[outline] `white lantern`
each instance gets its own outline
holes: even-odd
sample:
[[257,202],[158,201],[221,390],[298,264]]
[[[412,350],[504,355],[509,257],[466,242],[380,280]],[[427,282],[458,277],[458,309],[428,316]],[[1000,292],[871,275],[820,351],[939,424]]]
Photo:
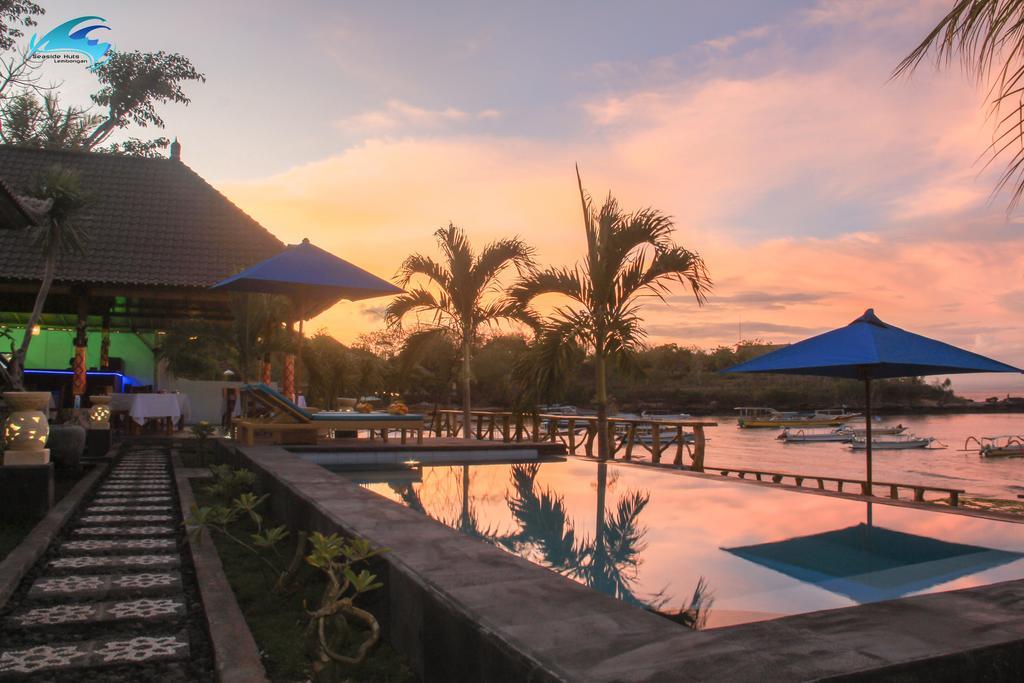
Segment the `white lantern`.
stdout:
[[90,396],[92,406],[89,412],[89,429],[109,429],[111,412],[108,405],[110,401],[110,396],[104,395]]
[[50,431],[46,412],[51,397],[48,392],[4,392],[3,397],[11,412],[5,423],[3,432],[5,444],[4,465],[42,465],[49,463],[49,451],[45,446]]

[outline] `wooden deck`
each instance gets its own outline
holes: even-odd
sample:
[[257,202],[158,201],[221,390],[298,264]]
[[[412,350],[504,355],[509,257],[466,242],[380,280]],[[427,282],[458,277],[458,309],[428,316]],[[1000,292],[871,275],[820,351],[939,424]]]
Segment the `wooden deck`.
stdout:
[[382,450],[407,452],[412,453],[438,451],[478,451],[483,450],[499,452],[504,451],[516,451],[525,448],[536,449],[540,456],[560,456],[566,454],[566,446],[561,443],[525,441],[517,442],[495,442],[483,440],[466,440],[462,438],[444,437],[424,437],[422,443],[417,444],[410,441],[404,444],[394,439],[384,442],[378,439],[352,438],[322,439],[315,445],[303,445],[289,446],[288,450],[297,452],[373,452]]

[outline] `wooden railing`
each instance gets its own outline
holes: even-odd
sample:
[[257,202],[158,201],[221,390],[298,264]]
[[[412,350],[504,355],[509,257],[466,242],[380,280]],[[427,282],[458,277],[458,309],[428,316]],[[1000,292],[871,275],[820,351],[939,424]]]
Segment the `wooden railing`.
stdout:
[[[660,463],[663,455],[674,447],[675,452],[673,464],[682,465],[684,451],[689,452],[691,458],[690,469],[703,472],[706,437],[703,428],[717,426],[716,422],[692,420],[666,420],[646,418],[625,418],[613,417],[608,419],[610,454],[612,458],[622,451],[624,460],[631,460],[636,447],[647,448],[654,463]],[[548,414],[526,415],[502,411],[478,411],[471,411],[471,435],[482,440],[553,442],[562,441],[573,454],[581,445],[589,456],[594,456],[594,445],[597,435],[597,416]],[[431,430],[435,436],[457,437],[464,434],[463,413],[459,410],[437,410],[432,421]],[[684,428],[692,429],[693,443],[687,443],[688,432]],[[649,443],[640,438],[647,432]],[[664,438],[663,432],[671,432],[671,436]]]
[[[777,484],[785,484],[787,480],[792,480],[796,487],[803,487],[805,481],[816,482],[818,489],[844,493],[844,484],[859,487],[859,495],[872,496],[874,487],[889,487],[889,499],[900,500],[899,493],[901,489],[912,491],[914,502],[933,502],[925,499],[925,492],[935,492],[948,495],[951,507],[958,507],[959,497],[965,490],[926,485],[873,481],[870,488],[866,480],[814,475],[800,475],[791,473],[775,472],[742,468],[726,468],[717,466],[710,469],[718,472],[723,476],[737,475],[741,479],[746,479],[748,475],[759,481],[766,481]],[[834,489],[826,488],[826,482],[834,484]]]

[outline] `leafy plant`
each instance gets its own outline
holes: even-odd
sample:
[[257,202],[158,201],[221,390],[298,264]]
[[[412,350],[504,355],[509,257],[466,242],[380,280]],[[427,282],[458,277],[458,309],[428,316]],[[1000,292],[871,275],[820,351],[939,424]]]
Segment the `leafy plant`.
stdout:
[[197,456],[201,464],[206,464],[206,457],[209,447],[209,440],[217,429],[207,421],[201,421],[189,428],[196,440],[196,448]]
[[[354,566],[384,551],[373,549],[365,539],[355,538],[346,541],[336,534],[325,536],[316,531],[308,537],[312,550],[305,560],[309,565],[321,571],[328,580],[318,608],[309,612],[312,628],[316,630],[318,659],[313,670],[327,680],[334,680],[331,663],[357,664],[363,661],[370,650],[380,639],[380,626],[373,614],[354,605],[355,598],[382,586],[375,575],[365,568],[356,573]],[[348,618],[359,620],[369,629],[353,655],[336,652],[334,643],[348,640],[352,634]]]
[[[324,680],[337,680],[342,674],[333,670],[336,664],[352,665],[361,663],[380,638],[380,625],[372,614],[354,604],[357,597],[382,587],[375,574],[357,565],[385,551],[372,548],[367,540],[359,538],[346,539],[336,534],[298,532],[295,551],[289,564],[285,567],[279,547],[290,534],[285,526],[268,527],[260,508],[268,498],[249,491],[256,477],[246,470],[223,465],[210,467],[215,482],[204,490],[214,500],[229,502],[210,506],[193,506],[185,523],[194,544],[201,542],[203,531],[219,535],[251,553],[260,563],[260,570],[273,576],[273,591],[283,593],[288,590],[302,560],[325,575],[326,584],[318,605],[314,610],[305,609],[310,618],[309,629],[315,636],[316,661],[312,669]],[[256,529],[244,539],[232,526],[246,518]],[[340,652],[342,644],[351,642],[354,637],[360,640],[355,652],[347,654]],[[356,633],[349,623],[350,619],[360,622],[368,629],[365,635]]]
[[240,495],[250,490],[255,483],[256,478],[254,473],[245,469],[234,469],[229,465],[211,465],[209,469],[213,475],[213,483],[205,487],[205,492],[223,504],[228,505]]

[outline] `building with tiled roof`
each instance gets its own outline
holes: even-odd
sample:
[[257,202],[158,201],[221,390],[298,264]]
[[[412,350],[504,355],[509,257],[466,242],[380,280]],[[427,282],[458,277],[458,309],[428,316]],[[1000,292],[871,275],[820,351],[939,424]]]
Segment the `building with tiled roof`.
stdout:
[[[45,304],[41,329],[54,333],[46,343],[33,343],[26,367],[66,367],[72,330],[85,326],[91,335],[101,329],[121,332],[119,344],[136,355],[138,344],[156,345],[154,333],[182,319],[230,320],[230,293],[209,290],[209,286],[281,251],[285,245],[180,160],[180,145],[173,145],[171,158],[143,158],[70,150],[44,150],[0,145],[0,231],[0,325],[15,329],[25,325],[42,277],[45,259],[30,227],[44,208],[24,197],[38,173],[56,164],[77,172],[90,201],[74,220],[88,235],[83,254],[66,252],[61,259],[53,286]],[[94,366],[95,345],[89,343],[90,367]],[[153,375],[151,367],[140,375]]]
[[[27,149],[0,145],[0,178],[15,192],[24,193],[38,173],[55,164],[77,171],[90,202],[75,220],[89,235],[84,254],[66,253],[61,259],[47,315],[76,313],[76,297],[88,295],[91,316],[106,313],[104,302],[115,297],[124,302],[111,302],[115,324],[139,329],[161,326],[154,318],[204,316],[223,317],[226,295],[207,290],[210,285],[281,251],[284,244],[177,158],[142,158],[76,151]],[[0,291],[5,294],[0,310],[4,322],[18,322],[16,314],[31,311],[31,300],[42,277],[44,261],[40,248],[25,231],[5,230],[0,231]]]

